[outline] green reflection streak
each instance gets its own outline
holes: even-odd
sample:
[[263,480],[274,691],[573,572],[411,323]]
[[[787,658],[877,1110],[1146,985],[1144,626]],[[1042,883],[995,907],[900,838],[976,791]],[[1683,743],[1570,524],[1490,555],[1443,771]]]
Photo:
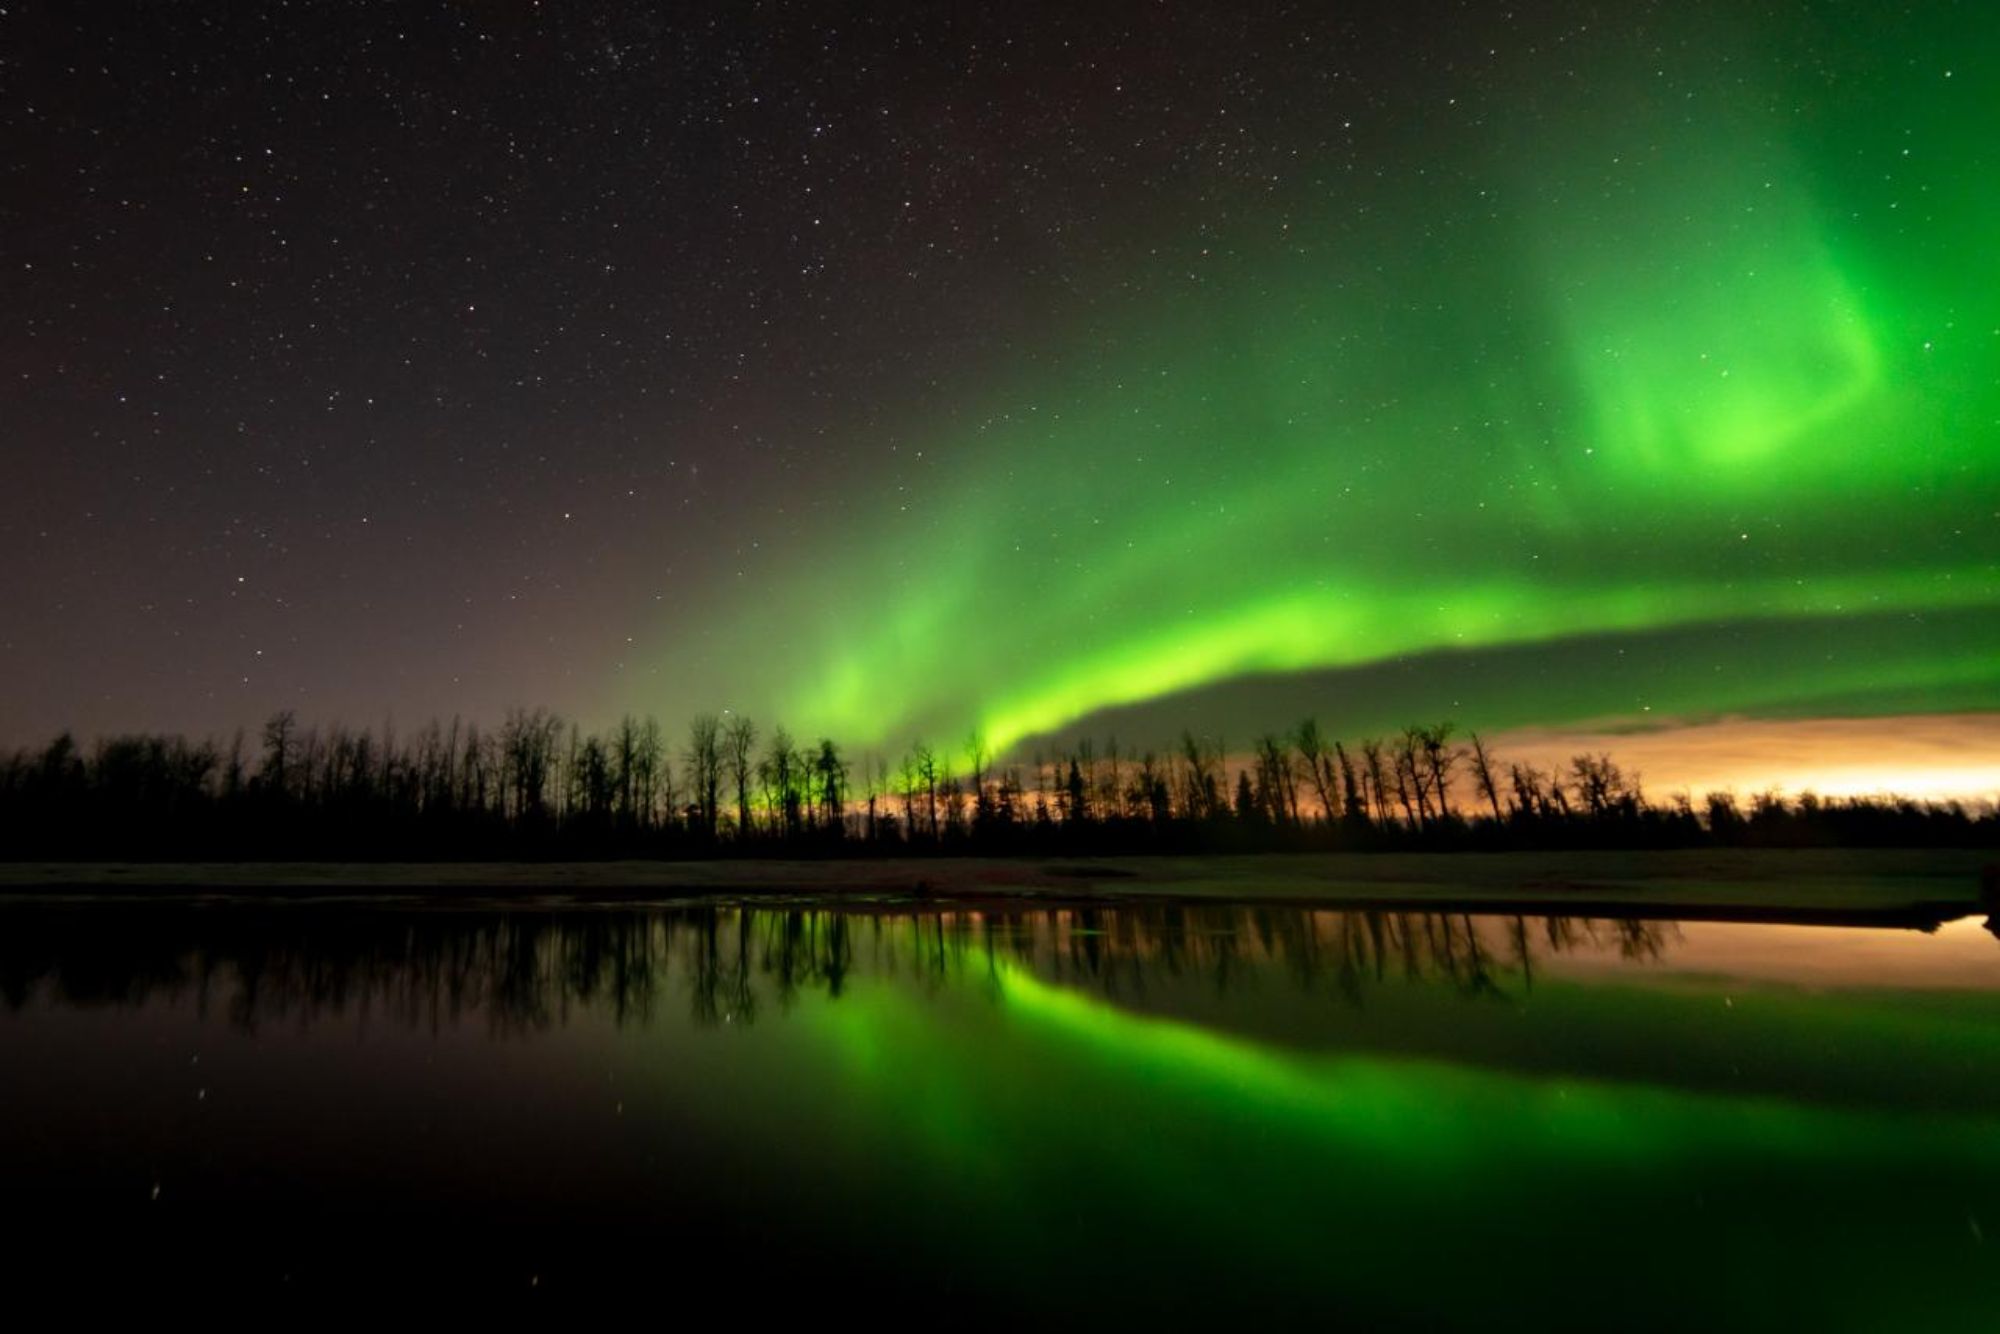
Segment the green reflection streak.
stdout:
[[[1277,1292],[1339,1272],[1341,1305],[1467,1316],[1492,1298],[1474,1282],[1517,1280],[1523,1263],[1559,1264],[1570,1300],[1593,1301],[1637,1281],[1681,1274],[1699,1283],[1675,1302],[1748,1326],[1775,1311],[1810,1312],[1842,1329],[1922,1313],[1946,1329],[1982,1309],[1978,1247],[1967,1222],[2000,1206],[2000,1126],[1989,1117],[1892,1114],[1580,1079],[1542,1079],[1443,1061],[1295,1053],[1123,1008],[1045,983],[1024,968],[994,959],[939,996],[871,984],[799,1015],[840,1065],[842,1093],[831,1099],[850,1136],[875,1137],[917,1166],[934,1207],[951,1219],[951,1249],[970,1274],[1019,1262],[1114,1272],[1135,1252],[1148,1267],[1169,1250],[1179,1268],[1253,1274]],[[1433,1290],[1424,1277],[1443,1266],[1455,1282]],[[1865,1024],[1920,1021],[1877,1015],[1863,1002]]]
[[[1497,93],[1488,129],[1427,174],[1244,210],[1244,221],[1197,274],[1136,274],[1123,310],[1085,312],[1016,365],[990,371],[977,407],[913,434],[927,462],[899,466],[894,504],[862,507],[772,558],[748,598],[718,613],[695,694],[869,746],[983,730],[996,749],[1120,705],[1254,673],[1341,667],[1433,650],[1527,643],[1717,622],[2000,607],[1993,518],[2000,485],[2000,329],[2000,175],[1983,109],[2000,102],[1991,69],[1957,57],[2000,19],[1962,17],[1882,31],[1862,22],[1828,38],[1848,80],[1830,105],[1787,32],[1727,44],[1691,16],[1670,81],[1608,57],[1574,94]],[[2000,668],[1945,660],[1913,624],[1913,646],[1859,673],[1878,692],[1973,676],[1988,703],[2000,706]],[[1513,683],[1515,720],[1568,721],[1579,707],[1567,682],[1530,677]],[[1760,664],[1763,707],[1822,692],[1822,663]],[[1710,685],[1688,664],[1686,709],[1700,710]],[[1355,189],[1380,227],[1357,225]]]
[[[1572,1156],[1660,1164],[1703,1156],[1726,1144],[1734,1151],[1809,1159],[1850,1154],[1866,1143],[1871,1156],[1962,1157],[1968,1168],[2000,1169],[2000,1148],[1987,1121],[1957,1117],[1911,1119],[1810,1107],[1770,1097],[1741,1098],[1580,1079],[1542,1080],[1431,1060],[1294,1054],[1178,1021],[1144,1015],[1041,981],[1024,968],[996,960],[990,963],[991,997],[1009,1030],[1007,1041],[1053,1041],[1090,1067],[1174,1101],[1175,1107],[1224,1108],[1256,1119],[1284,1121],[1348,1152],[1397,1157],[1410,1170],[1449,1176],[1469,1157],[1489,1163],[1534,1146]],[[936,1000],[885,988],[867,988],[808,1013],[860,1083],[880,1087],[935,1150],[953,1156],[982,1154],[996,1114],[979,1068],[989,1049],[966,1047],[945,1060],[916,1032],[939,1020]],[[1863,1009],[1859,1017],[1871,1025],[1902,1022]],[[1934,1017],[1917,1030],[1939,1039]]]
[[[1572,1157],[1665,1162],[1719,1138],[1751,1153],[1805,1156],[1842,1153],[1854,1143],[1856,1119],[1770,1099],[1719,1099],[1642,1086],[1612,1086],[1583,1081],[1536,1081],[1459,1066],[1345,1057],[1322,1061],[1291,1057],[1190,1025],[1135,1016],[1108,1004],[1043,983],[1023,970],[1003,971],[1005,1004],[1106,1059],[1125,1063],[1150,1081],[1170,1077],[1231,1101],[1253,1103],[1263,1115],[1297,1119],[1361,1152],[1402,1156],[1434,1173],[1455,1174],[1465,1161],[1553,1143]],[[2000,1161],[1983,1124],[1937,1126],[1923,1152],[1962,1148],[1990,1166]]]

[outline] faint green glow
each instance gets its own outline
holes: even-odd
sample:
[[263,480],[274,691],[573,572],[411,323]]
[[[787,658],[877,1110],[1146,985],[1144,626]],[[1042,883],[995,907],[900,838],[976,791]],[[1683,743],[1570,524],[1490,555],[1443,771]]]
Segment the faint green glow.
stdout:
[[[1853,307],[1808,284],[1806,292],[1746,290],[1732,303],[1728,289],[1718,292],[1708,319],[1691,327],[1664,321],[1630,330],[1607,330],[1602,346],[1578,369],[1592,401],[1595,435],[1612,452],[1649,468],[1680,467],[1744,470],[1770,467],[1786,448],[1843,419],[1880,387],[1880,361],[1866,325]],[[1815,319],[1797,328],[1797,311],[1813,312]]]
[[[1732,155],[1659,123],[1656,111],[1640,106],[1630,116],[1664,143],[1643,166],[1644,190],[1603,204],[1585,235],[1553,209],[1540,216],[1538,260],[1591,443],[1613,466],[1690,491],[1768,487],[1827,489],[1827,473],[1802,470],[1794,451],[1829,432],[1875,478],[1909,454],[1887,439],[1870,441],[1857,417],[1888,382],[1888,323],[1872,314],[1849,271],[1862,272],[1867,258],[1833,225],[1811,191],[1811,174],[1786,152],[1736,149]],[[1584,135],[1582,140],[1605,159],[1618,160],[1617,141]],[[1757,121],[1732,121],[1739,142],[1755,143]]]

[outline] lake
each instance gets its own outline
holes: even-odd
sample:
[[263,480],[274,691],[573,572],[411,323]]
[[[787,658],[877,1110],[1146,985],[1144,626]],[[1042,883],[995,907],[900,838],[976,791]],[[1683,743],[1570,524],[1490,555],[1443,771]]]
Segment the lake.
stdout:
[[938,1324],[1238,1323],[1253,1316],[1346,1320],[1358,1327],[1992,1329],[2000,1274],[2000,944],[1980,917],[1918,929],[1150,903],[931,905],[346,901],[265,904],[244,900],[13,902],[0,908],[0,1192],[21,1237],[0,1260],[10,1290],[84,1281],[82,1292],[286,1288],[342,1295],[411,1285],[540,1301],[636,1294],[659,1314]]

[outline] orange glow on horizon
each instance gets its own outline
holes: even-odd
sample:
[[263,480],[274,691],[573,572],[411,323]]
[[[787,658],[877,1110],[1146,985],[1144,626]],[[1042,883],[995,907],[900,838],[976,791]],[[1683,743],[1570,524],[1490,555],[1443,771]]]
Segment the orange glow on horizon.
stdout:
[[1645,731],[1539,728],[1517,729],[1485,738],[1503,761],[1526,762],[1542,767],[1563,766],[1577,753],[1609,753],[1628,773],[1636,772],[1646,792],[1656,800],[1684,790],[1697,798],[1710,791],[1731,791],[1743,796],[1774,790],[1793,796],[1809,791],[1829,798],[1891,794],[1924,800],[1990,802],[2000,798],[2000,714],[1938,714],[1888,717],[1776,720],[1735,718]]

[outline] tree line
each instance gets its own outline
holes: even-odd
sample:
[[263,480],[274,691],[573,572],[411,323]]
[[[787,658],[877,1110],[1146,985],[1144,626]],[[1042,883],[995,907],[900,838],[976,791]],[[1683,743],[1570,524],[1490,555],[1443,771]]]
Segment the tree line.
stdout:
[[1553,768],[1501,758],[1479,735],[1443,722],[1351,741],[1326,735],[1312,718],[1233,755],[1220,741],[1185,732],[1174,748],[1129,750],[1093,741],[1003,764],[977,732],[953,749],[917,742],[898,755],[853,757],[831,737],[807,742],[739,715],[701,715],[673,737],[654,719],[624,718],[606,732],[588,732],[544,709],[519,710],[494,728],[434,721],[410,733],[302,725],[290,710],[271,716],[253,741],[239,732],[228,745],[160,733],[107,737],[87,747],[70,735],[0,758],[0,856],[12,858],[431,859],[874,855],[1736,846],[1991,846],[2000,830],[1993,806],[1880,797],[1843,799],[1720,792],[1655,801],[1611,755],[1583,753]]

